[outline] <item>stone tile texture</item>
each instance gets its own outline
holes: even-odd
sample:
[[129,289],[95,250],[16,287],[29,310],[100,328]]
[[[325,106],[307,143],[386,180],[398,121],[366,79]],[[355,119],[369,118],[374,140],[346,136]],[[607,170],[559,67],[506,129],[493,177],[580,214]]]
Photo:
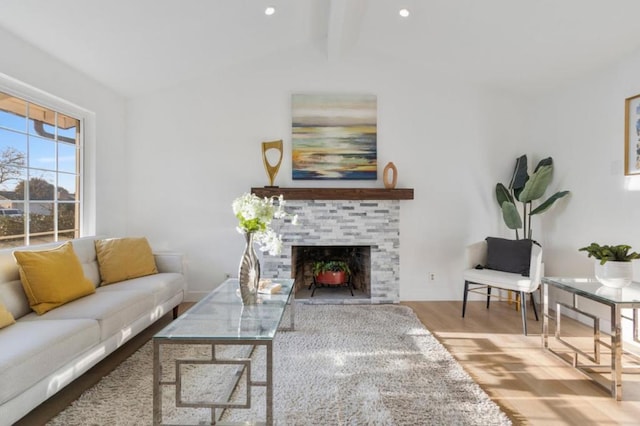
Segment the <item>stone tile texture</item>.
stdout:
[[295,227],[287,218],[278,229],[276,223],[276,231],[283,235],[283,248],[280,256],[274,256],[264,253],[261,263],[261,275],[266,277],[291,278],[291,260],[292,246],[311,245],[371,245],[371,303],[399,303],[399,219],[400,205],[398,200],[363,201],[351,200],[292,200],[286,203],[287,212],[298,215],[298,223]]

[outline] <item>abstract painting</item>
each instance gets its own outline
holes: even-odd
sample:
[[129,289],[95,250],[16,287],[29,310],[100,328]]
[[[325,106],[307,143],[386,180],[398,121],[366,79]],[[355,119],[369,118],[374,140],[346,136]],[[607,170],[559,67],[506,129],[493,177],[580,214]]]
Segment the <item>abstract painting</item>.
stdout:
[[625,175],[636,175],[640,174],[640,95],[636,95],[625,100]]
[[377,99],[375,95],[359,94],[293,94],[292,99],[292,179],[298,180],[377,180]]

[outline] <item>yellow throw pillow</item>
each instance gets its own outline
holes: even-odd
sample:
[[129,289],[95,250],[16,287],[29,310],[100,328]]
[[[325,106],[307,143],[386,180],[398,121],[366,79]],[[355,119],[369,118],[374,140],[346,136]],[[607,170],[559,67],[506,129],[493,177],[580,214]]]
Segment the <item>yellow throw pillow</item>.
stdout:
[[15,320],[13,316],[1,302],[0,305],[0,329],[1,329],[15,323]]
[[32,309],[39,315],[71,301],[95,292],[95,288],[91,281],[85,277],[80,261],[75,253],[71,242],[67,242],[59,247],[50,250],[34,251],[15,251],[14,256],[18,264],[22,284]]
[[136,238],[128,237],[130,238],[117,238],[102,240],[96,240],[95,243],[97,258],[102,281],[101,285],[104,285],[144,276],[158,273],[153,254],[150,246],[146,238],[142,237]]

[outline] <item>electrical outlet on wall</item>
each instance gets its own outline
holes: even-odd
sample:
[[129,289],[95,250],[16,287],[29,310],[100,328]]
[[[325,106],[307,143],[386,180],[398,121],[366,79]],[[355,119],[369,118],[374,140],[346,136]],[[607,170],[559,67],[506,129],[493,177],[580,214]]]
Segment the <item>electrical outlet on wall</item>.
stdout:
[[431,281],[436,281],[436,276],[435,272],[429,272],[428,275],[428,280]]

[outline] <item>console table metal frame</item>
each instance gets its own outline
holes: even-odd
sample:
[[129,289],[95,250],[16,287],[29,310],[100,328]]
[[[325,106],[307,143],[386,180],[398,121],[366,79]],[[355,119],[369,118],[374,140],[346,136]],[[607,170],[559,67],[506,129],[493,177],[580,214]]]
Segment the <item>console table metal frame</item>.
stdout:
[[[542,278],[543,308],[542,344],[544,348],[566,363],[571,365],[603,387],[608,387],[596,379],[596,373],[589,371],[599,369],[603,372],[611,372],[611,377],[608,390],[616,401],[622,401],[622,375],[624,368],[621,358],[626,355],[640,362],[640,356],[623,349],[622,332],[622,319],[632,320],[633,324],[633,339],[638,342],[638,314],[637,310],[640,306],[640,298],[635,300],[614,300],[615,298],[596,294],[593,289],[601,286],[593,279],[548,278]],[[561,320],[563,308],[577,313],[592,320],[593,346],[592,354],[578,348],[561,337]],[[611,324],[610,343],[602,340],[600,330],[600,318],[584,311],[579,308],[578,303],[579,296],[609,307]],[[559,302],[556,303],[556,313],[555,318],[549,315],[549,285],[571,294],[572,300],[571,305]],[[573,352],[572,361],[567,361],[562,355],[549,346],[549,319],[554,320],[556,324],[554,336],[557,341]],[[601,364],[601,345],[611,350],[611,362],[610,369]],[[582,364],[577,361],[579,354],[594,364]],[[628,317],[622,315],[622,309],[632,309],[633,317]],[[640,295],[640,284],[632,283],[632,290],[637,290]]]
[[[256,386],[265,387],[266,407],[266,422],[260,424],[272,425],[274,421],[273,416],[273,339],[275,335],[275,330],[272,337],[236,338],[209,336],[188,338],[182,337],[176,338],[160,336],[164,330],[153,336],[153,425],[167,425],[162,422],[162,385],[175,385],[175,390],[176,408],[205,408],[211,411],[210,425],[220,425],[219,420],[226,409],[246,409],[251,408],[251,389]],[[198,364],[238,365],[232,382],[228,388],[223,391],[225,402],[183,401],[181,394],[182,384],[181,365],[196,365]],[[162,380],[162,366],[160,360],[160,346],[173,344],[182,345],[205,345],[211,347],[211,357],[207,359],[174,359],[174,366],[175,376],[174,380]],[[282,295],[286,302],[282,308],[282,314],[288,305],[290,308],[290,325],[286,328],[279,328],[279,321],[276,327],[276,331],[293,331],[295,327],[295,312],[294,279],[283,279],[274,282],[286,282],[289,286],[282,286],[290,293]],[[265,381],[255,381],[251,379],[252,361],[252,356],[258,346],[264,346],[266,354],[266,376]],[[229,345],[248,346],[248,350],[242,357],[232,359],[217,357],[216,352],[216,345]],[[245,403],[231,403],[230,399],[245,371],[246,387]],[[215,293],[224,286],[237,288],[237,279],[229,279],[200,302],[215,297]],[[197,303],[185,313],[197,308]],[[239,305],[242,306],[242,302],[238,300]],[[239,424],[245,425],[248,423],[244,422]]]

